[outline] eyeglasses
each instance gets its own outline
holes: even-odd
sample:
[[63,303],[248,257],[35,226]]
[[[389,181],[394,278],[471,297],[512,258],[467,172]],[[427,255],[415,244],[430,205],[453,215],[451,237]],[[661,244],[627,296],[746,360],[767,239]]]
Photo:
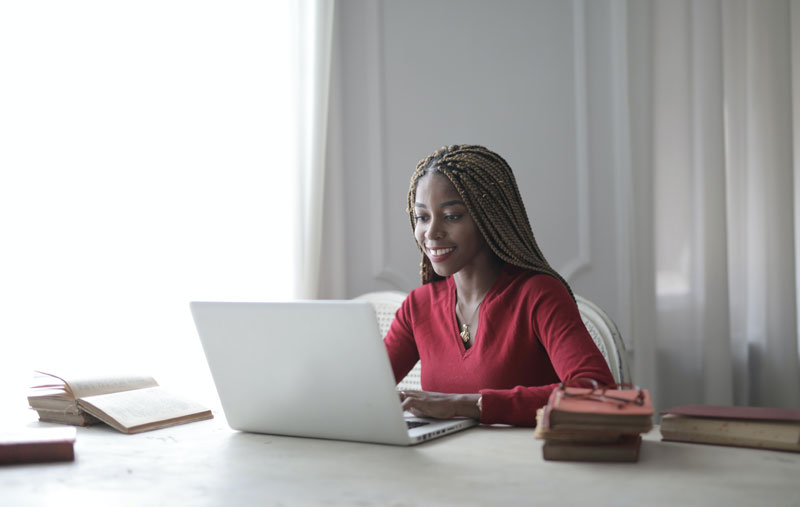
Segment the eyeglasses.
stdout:
[[[638,386],[628,383],[617,383],[604,386],[600,386],[594,379],[579,377],[562,382],[559,387],[560,395],[566,398],[580,399],[592,401],[612,403],[616,404],[619,410],[630,404],[640,406],[644,405],[645,397],[643,390]],[[637,390],[638,392],[634,398],[628,398],[608,393],[621,390]],[[567,388],[573,388],[577,390],[571,391]]]

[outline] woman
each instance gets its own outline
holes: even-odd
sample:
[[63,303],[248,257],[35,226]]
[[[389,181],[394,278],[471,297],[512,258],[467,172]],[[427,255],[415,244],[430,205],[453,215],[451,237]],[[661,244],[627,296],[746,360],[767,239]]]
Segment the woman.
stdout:
[[420,359],[422,391],[402,392],[403,408],[418,416],[445,418],[460,416],[476,418],[485,424],[500,423],[534,427],[536,410],[543,405],[560,381],[589,376],[602,385],[614,383],[608,366],[583,325],[568,283],[548,265],[537,245],[511,169],[502,157],[481,146],[455,145],[437,151],[419,163],[413,175],[408,197],[410,220],[422,258],[422,286],[412,291],[401,306],[385,339],[396,381],[401,380]]

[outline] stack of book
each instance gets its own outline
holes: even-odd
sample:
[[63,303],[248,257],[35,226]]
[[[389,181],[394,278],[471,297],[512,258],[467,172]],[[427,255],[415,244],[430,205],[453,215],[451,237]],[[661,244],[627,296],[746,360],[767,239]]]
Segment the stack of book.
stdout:
[[30,407],[36,410],[41,421],[83,426],[103,422],[124,433],[136,433],[214,417],[210,410],[201,405],[162,388],[151,376],[117,375],[63,378],[49,373],[38,372],[42,381],[33,387],[28,399]]
[[800,410],[775,408],[736,406],[684,405],[661,412],[662,416],[660,429],[662,440],[758,448],[800,452]]
[[547,405],[538,411],[535,437],[544,440],[543,453],[544,460],[559,461],[604,461],[633,462],[638,461],[642,434],[651,430],[653,409],[649,392],[645,389],[629,389],[568,387],[563,384],[552,392]]

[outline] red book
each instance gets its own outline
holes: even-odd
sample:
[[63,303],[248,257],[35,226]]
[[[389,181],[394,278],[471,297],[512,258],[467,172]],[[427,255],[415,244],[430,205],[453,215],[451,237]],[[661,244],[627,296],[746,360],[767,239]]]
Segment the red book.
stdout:
[[649,431],[652,426],[653,407],[649,391],[645,389],[631,389],[600,391],[587,388],[567,387],[554,389],[545,408],[543,422],[545,428],[559,429],[612,430],[622,433],[643,433]]
[[23,428],[0,432],[0,464],[31,463],[70,461],[74,461],[75,428]]

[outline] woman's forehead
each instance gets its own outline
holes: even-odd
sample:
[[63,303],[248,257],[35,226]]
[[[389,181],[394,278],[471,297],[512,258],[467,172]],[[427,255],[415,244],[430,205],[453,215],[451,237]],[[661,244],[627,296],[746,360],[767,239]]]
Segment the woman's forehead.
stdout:
[[446,200],[461,200],[460,195],[451,181],[445,176],[440,173],[429,173],[419,179],[417,184],[416,197],[416,202],[422,202],[427,199]]

